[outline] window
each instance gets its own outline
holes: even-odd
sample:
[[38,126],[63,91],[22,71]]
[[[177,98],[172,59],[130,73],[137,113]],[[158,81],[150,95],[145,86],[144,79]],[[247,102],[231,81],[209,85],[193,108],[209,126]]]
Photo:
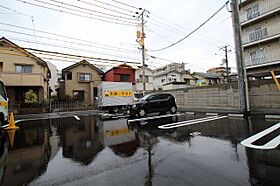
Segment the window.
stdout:
[[129,82],[130,78],[130,75],[128,74],[120,74],[120,81],[123,82]]
[[165,79],[161,79],[161,83],[164,83],[165,81]]
[[15,66],[16,68],[16,72],[19,73],[32,73],[32,66],[30,65],[17,65]]
[[84,101],[84,91],[73,91],[73,99],[81,101]]
[[262,48],[260,49],[249,53],[250,57],[250,61],[249,66],[254,65],[262,64],[266,62],[265,54],[265,50]]
[[260,15],[260,11],[259,4],[257,4],[251,7],[246,10],[247,14],[247,19],[252,19]]
[[66,80],[72,80],[72,72],[66,72]]
[[91,80],[91,74],[85,73],[79,73],[79,80],[82,81],[86,81],[87,82]]
[[3,70],[3,62],[0,62],[0,72],[4,71]]

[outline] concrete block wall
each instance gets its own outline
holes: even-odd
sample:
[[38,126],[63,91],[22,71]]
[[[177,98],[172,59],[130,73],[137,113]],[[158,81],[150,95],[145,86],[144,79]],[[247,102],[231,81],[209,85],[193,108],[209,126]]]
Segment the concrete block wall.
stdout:
[[[239,112],[239,94],[237,82],[232,82],[230,88],[225,84],[211,86],[195,87],[191,87],[184,89],[180,89],[165,91],[171,93],[176,99],[177,105],[180,110],[189,111],[214,112]],[[250,81],[249,86],[249,93],[250,109],[252,112],[275,113],[280,113],[280,92],[277,88],[276,83],[272,80],[260,80],[256,81]]]

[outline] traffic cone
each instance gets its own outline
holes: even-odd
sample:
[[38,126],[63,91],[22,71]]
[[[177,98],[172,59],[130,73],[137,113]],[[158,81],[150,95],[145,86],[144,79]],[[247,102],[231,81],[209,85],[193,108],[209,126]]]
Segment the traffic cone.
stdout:
[[17,130],[14,129],[9,130],[7,131],[9,138],[10,146],[13,147],[14,143],[14,139],[15,131]]
[[16,127],[15,125],[13,112],[11,112],[10,116],[10,120],[9,124],[7,128],[4,129],[8,130],[11,130],[18,129],[17,125]]

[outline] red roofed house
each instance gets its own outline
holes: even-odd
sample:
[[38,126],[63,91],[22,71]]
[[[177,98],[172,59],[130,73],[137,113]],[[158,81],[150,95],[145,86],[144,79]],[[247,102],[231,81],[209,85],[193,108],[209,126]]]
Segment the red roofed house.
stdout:
[[135,82],[135,69],[132,67],[126,64],[121,64],[121,65],[114,67],[106,72],[103,77],[104,81],[119,82],[130,82],[134,84]]

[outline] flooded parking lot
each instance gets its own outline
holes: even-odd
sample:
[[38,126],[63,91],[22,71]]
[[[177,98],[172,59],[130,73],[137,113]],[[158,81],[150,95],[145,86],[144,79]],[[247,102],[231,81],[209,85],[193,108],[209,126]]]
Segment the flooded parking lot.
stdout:
[[[196,115],[180,115],[152,119],[136,120],[123,118],[102,120],[97,116],[82,116],[79,120],[73,117],[19,122],[20,129],[15,132],[12,146],[10,137],[5,133],[1,140],[1,162],[0,166],[1,185],[175,185],[279,185],[280,167],[280,147],[273,150],[257,150],[243,147],[240,142],[250,136],[280,122],[276,120],[267,120],[262,116],[256,116],[248,119],[220,117],[215,120],[215,116]],[[201,118],[209,118],[204,122],[195,122],[191,125],[184,125],[184,121],[201,121]]]

